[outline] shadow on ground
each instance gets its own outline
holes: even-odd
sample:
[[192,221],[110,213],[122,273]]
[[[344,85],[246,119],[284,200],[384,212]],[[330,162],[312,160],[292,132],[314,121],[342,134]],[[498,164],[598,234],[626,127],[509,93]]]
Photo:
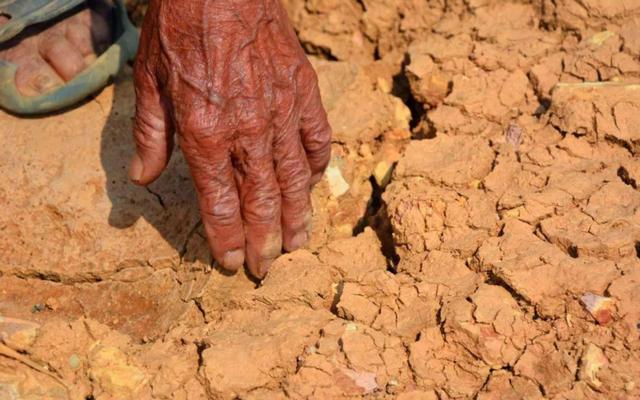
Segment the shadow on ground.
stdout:
[[[128,180],[128,168],[130,159],[134,152],[134,143],[132,137],[132,120],[135,108],[135,98],[131,74],[131,68],[127,66],[114,81],[114,93],[110,113],[102,131],[100,155],[101,163],[106,175],[106,191],[112,206],[108,221],[109,225],[121,229],[131,228],[141,217],[155,228],[169,244],[182,255],[186,251],[187,239],[199,228],[199,219],[197,202],[187,166],[179,150],[175,151],[169,164],[158,180],[147,187],[138,187]],[[200,252],[200,261],[207,262],[205,252]]]

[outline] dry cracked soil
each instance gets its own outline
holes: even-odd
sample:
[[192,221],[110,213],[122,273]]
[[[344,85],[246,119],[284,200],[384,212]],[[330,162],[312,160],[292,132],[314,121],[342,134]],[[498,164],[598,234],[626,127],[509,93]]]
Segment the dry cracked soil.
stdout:
[[[178,153],[160,180],[145,189],[128,183],[125,169],[132,151],[130,136],[134,97],[129,67],[107,88],[75,109],[42,118],[20,118],[0,113],[0,399],[349,399],[639,399],[640,387],[640,2],[635,0],[285,0],[295,28],[318,73],[322,94],[334,132],[333,159],[324,179],[314,191],[314,237],[308,248],[281,256],[264,282],[257,284],[242,273],[227,275],[213,265],[204,239],[188,171]],[[144,13],[144,2],[129,2],[135,20]]]

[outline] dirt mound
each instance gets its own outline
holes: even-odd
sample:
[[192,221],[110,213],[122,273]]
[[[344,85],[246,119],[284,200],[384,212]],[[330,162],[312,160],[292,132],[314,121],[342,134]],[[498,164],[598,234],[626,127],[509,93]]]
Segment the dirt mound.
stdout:
[[[334,134],[333,157],[325,178],[314,191],[314,233],[309,248],[279,257],[266,280],[258,285],[243,273],[228,276],[211,263],[187,169],[178,151],[162,178],[147,189],[129,185],[126,174],[134,99],[130,69],[112,85],[71,112],[26,120],[0,113],[1,132],[0,233],[0,399],[323,399],[327,398],[468,399],[628,399],[640,397],[640,220],[638,111],[640,107],[640,8],[634,1],[568,0],[499,1],[495,0],[413,1],[287,0],[286,5],[304,48],[310,52]],[[145,1],[128,2],[135,19],[144,14]]]

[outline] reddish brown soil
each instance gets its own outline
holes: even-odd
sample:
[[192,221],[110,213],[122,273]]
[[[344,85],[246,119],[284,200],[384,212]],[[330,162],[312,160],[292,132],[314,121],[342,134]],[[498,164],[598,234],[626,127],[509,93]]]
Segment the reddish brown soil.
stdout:
[[310,248],[282,256],[260,286],[241,273],[229,277],[211,265],[185,163],[179,154],[161,179],[145,190],[127,182],[126,168],[132,149],[130,134],[134,104],[130,70],[124,71],[115,84],[74,110],[50,117],[26,120],[0,113],[0,346],[0,399],[339,399],[343,398],[452,399],[640,399],[640,129],[640,2],[629,0],[452,0],[359,1],[355,0],[290,0],[286,3],[305,49],[312,55],[334,132],[334,157],[325,178],[314,192],[314,235]]

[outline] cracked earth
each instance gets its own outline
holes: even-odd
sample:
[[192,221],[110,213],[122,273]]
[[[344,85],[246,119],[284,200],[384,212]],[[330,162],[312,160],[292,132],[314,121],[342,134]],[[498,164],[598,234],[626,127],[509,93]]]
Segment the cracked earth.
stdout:
[[[324,179],[314,191],[314,234],[308,248],[281,256],[260,285],[243,273],[226,275],[211,262],[186,165],[178,152],[161,178],[147,189],[129,184],[126,169],[133,148],[130,138],[134,99],[130,68],[94,98],[68,112],[37,119],[0,114],[0,170],[0,386],[0,399],[426,399],[640,399],[640,130],[640,2],[620,0],[401,0],[389,2],[347,0],[286,0],[286,4],[301,41],[317,71],[324,102],[334,131],[333,159]],[[135,19],[144,13],[144,2],[129,2]]]

